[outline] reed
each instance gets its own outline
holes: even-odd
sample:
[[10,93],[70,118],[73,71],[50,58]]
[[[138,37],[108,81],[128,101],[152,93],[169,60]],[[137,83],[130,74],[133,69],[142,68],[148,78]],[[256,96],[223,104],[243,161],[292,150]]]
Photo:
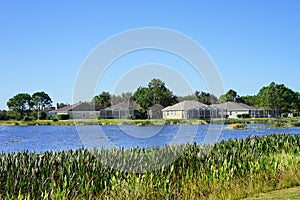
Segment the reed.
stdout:
[[[248,197],[260,192],[263,192],[300,185],[300,135],[273,134],[268,136],[247,138],[243,140],[234,140],[224,141],[212,146],[198,146],[194,144],[147,149],[137,148],[128,150],[124,149],[95,149],[91,150],[81,149],[57,152],[49,151],[44,153],[24,152],[6,153],[0,154],[0,198],[7,199],[194,199],[238,199]],[[166,162],[178,158],[170,164],[161,167],[162,162]]]

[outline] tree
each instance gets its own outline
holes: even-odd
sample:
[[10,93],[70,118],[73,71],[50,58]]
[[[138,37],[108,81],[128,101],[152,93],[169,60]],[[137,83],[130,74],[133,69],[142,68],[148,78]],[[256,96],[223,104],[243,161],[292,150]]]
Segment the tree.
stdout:
[[109,92],[103,92],[97,96],[94,97],[92,101],[92,104],[98,106],[100,106],[106,108],[111,106],[111,94],[110,96]]
[[246,96],[242,96],[239,98],[239,102],[242,103],[249,105],[249,106],[258,107],[257,104],[257,98],[254,94],[254,96],[248,95]]
[[208,105],[215,104],[217,101],[217,97],[212,94],[208,93],[202,91],[201,94],[198,90],[197,92],[196,90],[195,95],[196,96],[198,101],[201,103]]
[[8,100],[7,105],[9,109],[13,113],[14,117],[18,119],[22,119],[24,117],[25,113],[26,113],[28,116],[30,112],[33,105],[31,100],[32,100],[30,95],[26,93],[20,93],[16,95]]
[[57,109],[62,108],[66,106],[70,106],[70,104],[66,103],[57,103],[56,105]]
[[133,96],[131,92],[125,92],[121,94],[122,101],[129,101],[133,100]]
[[124,101],[129,101],[133,100],[133,96],[131,92],[125,92],[120,95],[111,95],[111,104],[114,105],[115,105]]
[[179,102],[186,100],[191,100],[198,101],[197,96],[194,94],[190,95],[184,96],[178,96],[177,99]]
[[133,96],[137,103],[139,103],[142,108],[146,109],[156,104],[163,105],[161,106],[166,107],[174,104],[178,102],[176,96],[167,88],[166,87],[164,82],[159,79],[153,79],[149,82],[148,87],[139,87]]
[[50,97],[47,93],[43,92],[37,92],[32,95],[32,101],[35,108],[35,110],[39,111],[43,110],[52,106],[52,101]]
[[299,104],[298,95],[298,94],[289,88],[282,84],[276,84],[272,81],[269,86],[264,87],[260,89],[259,93],[257,94],[257,98],[258,106],[267,109],[275,109],[280,110],[285,113],[290,112],[291,112],[297,109],[297,105]]
[[7,114],[5,110],[1,111],[3,110],[0,110],[0,120],[6,120],[7,118]]
[[235,102],[235,101],[238,96],[237,97],[237,92],[231,89],[225,94],[227,103],[228,101]]
[[231,89],[225,94],[220,96],[219,99],[219,103],[230,102],[235,102],[239,97],[237,94],[237,92]]
[[143,87],[139,87],[135,93],[134,94],[134,99],[142,108],[146,109],[153,105],[154,105],[150,98],[149,94],[150,92],[149,88]]
[[122,102],[123,101],[121,96],[119,95],[111,95],[111,104],[114,105],[115,105]]

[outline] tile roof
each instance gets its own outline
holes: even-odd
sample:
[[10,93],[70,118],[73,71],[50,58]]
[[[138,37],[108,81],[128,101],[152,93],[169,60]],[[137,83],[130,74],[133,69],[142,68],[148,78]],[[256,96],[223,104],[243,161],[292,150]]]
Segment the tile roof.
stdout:
[[137,110],[141,107],[134,101],[125,101],[121,102],[117,104],[112,106],[105,109],[103,110],[120,110],[120,109],[124,110],[128,109],[129,110]]
[[52,112],[59,112],[76,111],[96,111],[96,107],[90,104],[91,103],[86,103],[80,102],[78,103],[77,103],[73,105],[67,106],[51,111]]
[[192,109],[198,107],[198,108],[201,107],[205,107],[208,105],[198,102],[199,101],[190,100],[187,100],[180,102],[172,106],[169,106],[161,110],[164,111],[181,110],[187,110]]
[[217,107],[218,107],[222,109],[233,110],[253,110],[257,109],[253,107],[242,103],[230,102],[224,102],[226,103],[216,104],[211,105]]

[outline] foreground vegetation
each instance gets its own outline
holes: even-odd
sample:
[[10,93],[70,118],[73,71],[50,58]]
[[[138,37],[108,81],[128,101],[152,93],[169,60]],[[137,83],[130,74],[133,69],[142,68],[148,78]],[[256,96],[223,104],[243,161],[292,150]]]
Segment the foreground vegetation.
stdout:
[[274,199],[279,200],[293,200],[300,199],[300,187],[295,187],[291,188],[279,190],[274,191],[266,193],[262,193],[258,194],[253,197],[244,199],[245,200],[267,200],[265,199],[272,200]]
[[[90,150],[84,149],[56,152],[47,152],[40,154],[27,152],[6,154],[0,155],[0,198],[57,199],[73,198],[100,199],[230,199],[238,199],[250,197],[258,193],[298,186],[300,185],[300,136],[275,134],[269,136],[222,142],[213,146],[198,146],[194,144],[151,149],[135,149],[127,150],[121,149],[103,150]],[[161,164],[173,160],[174,156],[178,158],[171,164],[160,168]],[[134,173],[143,171],[145,173]]]

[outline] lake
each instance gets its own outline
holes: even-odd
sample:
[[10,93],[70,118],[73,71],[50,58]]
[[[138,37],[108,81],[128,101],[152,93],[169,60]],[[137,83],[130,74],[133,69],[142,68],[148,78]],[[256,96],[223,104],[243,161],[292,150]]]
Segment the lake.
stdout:
[[0,151],[5,153],[18,151],[21,152],[25,150],[39,152],[76,149],[83,147],[88,148],[122,148],[145,147],[143,148],[158,147],[168,145],[190,143],[195,142],[198,144],[209,144],[231,139],[240,139],[252,136],[261,136],[274,133],[300,134],[300,127],[282,128],[271,128],[267,125],[248,125],[248,128],[243,130],[236,130],[226,129],[226,125],[176,125],[154,126],[133,126],[129,125],[115,126],[0,126]]

